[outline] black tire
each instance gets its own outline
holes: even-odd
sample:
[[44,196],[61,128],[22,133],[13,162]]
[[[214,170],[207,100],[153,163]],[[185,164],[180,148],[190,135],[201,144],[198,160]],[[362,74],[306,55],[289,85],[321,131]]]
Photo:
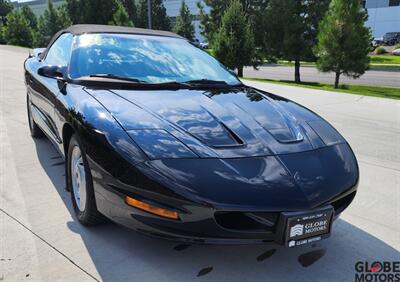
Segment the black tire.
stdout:
[[[68,190],[71,192],[71,200],[74,208],[75,214],[77,218],[80,223],[87,226],[91,226],[99,224],[105,221],[105,217],[98,212],[95,200],[92,177],[90,171],[84,149],[77,135],[75,134],[71,137],[69,145],[66,164],[67,166],[67,175],[66,173]],[[81,153],[82,158],[84,167],[86,183],[86,199],[84,208],[81,212],[76,201],[75,194],[72,184],[72,175],[71,158],[73,151],[77,145]]]
[[27,94],[27,108],[28,122],[31,136],[34,138],[42,138],[44,137],[44,133],[43,132],[35,122],[33,119],[31,109],[31,103],[29,99],[29,97]]

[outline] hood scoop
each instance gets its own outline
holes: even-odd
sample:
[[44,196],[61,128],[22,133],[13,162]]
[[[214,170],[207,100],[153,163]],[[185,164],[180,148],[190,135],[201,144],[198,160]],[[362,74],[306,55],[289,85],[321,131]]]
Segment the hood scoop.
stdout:
[[162,116],[171,122],[182,128],[188,133],[205,144],[212,147],[225,147],[240,146],[244,144],[240,137],[231,130],[221,121],[206,109],[201,106],[199,107],[194,107],[190,110],[186,109],[183,114],[178,110],[163,111]]
[[228,128],[221,122],[218,130],[194,130],[188,131],[191,135],[198,139],[207,145],[213,147],[225,147],[240,146],[244,144],[244,142],[232,131]]
[[296,118],[291,112],[286,110],[285,108],[275,101],[269,99],[260,95],[260,94],[250,90],[247,94],[247,99],[242,99],[241,103],[235,102],[236,106],[240,108],[253,117],[255,121],[272,135],[279,143],[294,143],[303,141],[304,137],[302,132],[303,132]]
[[[325,122],[312,112],[288,100],[256,91],[250,88],[209,92],[201,90],[166,90],[154,91],[132,90],[87,90],[99,100],[113,115],[125,130],[129,131],[148,130],[164,130],[182,143],[201,158],[236,158],[264,156],[302,152],[323,147],[332,142],[324,143],[318,135]],[[320,120],[322,124],[312,124],[306,123]]]

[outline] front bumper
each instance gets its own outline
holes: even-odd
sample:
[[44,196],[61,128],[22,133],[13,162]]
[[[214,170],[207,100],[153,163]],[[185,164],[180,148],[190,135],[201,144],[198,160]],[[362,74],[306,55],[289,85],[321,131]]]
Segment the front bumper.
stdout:
[[[108,170],[88,157],[92,175],[97,207],[100,212],[112,220],[122,225],[153,236],[193,243],[228,244],[243,244],[277,242],[282,244],[285,225],[278,221],[282,212],[308,212],[330,205],[334,207],[334,219],[353,201],[356,192],[359,176],[357,163],[351,150],[346,143],[313,151],[285,155],[235,159],[200,159],[194,160],[186,159],[143,162],[134,166],[127,164],[110,165]],[[166,219],[135,208],[124,203],[126,195],[152,205],[178,212],[180,220]]]
[[[239,211],[217,210],[210,207],[201,207],[195,204],[191,205],[185,205],[186,213],[181,215],[181,221],[163,218],[135,208],[126,204],[124,200],[126,195],[118,191],[111,189],[107,189],[95,182],[95,192],[97,207],[100,212],[113,221],[119,224],[150,236],[194,244],[212,244],[225,245],[258,244],[270,243],[283,244],[283,237],[285,225],[279,221],[280,212],[256,211],[247,210]],[[355,197],[357,185],[356,185],[341,195],[324,204],[323,206],[330,204],[334,209],[334,220],[338,218],[342,211],[347,208]],[[266,219],[262,224],[254,219],[253,215]]]

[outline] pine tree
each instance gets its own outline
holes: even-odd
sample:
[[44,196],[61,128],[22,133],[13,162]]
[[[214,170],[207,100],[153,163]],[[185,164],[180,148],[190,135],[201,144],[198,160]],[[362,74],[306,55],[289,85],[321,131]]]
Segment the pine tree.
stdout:
[[5,34],[5,27],[1,21],[0,22],[0,44],[5,44],[7,43],[5,37],[4,32]]
[[134,23],[138,22],[137,21],[137,9],[136,5],[135,0],[121,0],[121,2],[125,8],[125,9],[129,16],[129,19]]
[[4,30],[4,37],[7,44],[28,47],[32,47],[33,38],[32,29],[31,29],[28,21],[24,17],[21,12],[17,11],[13,11],[7,15],[7,25]]
[[178,16],[177,15],[176,23],[174,28],[174,32],[188,39],[189,41],[193,41],[194,39],[195,32],[194,27],[192,23],[192,16],[188,7],[185,2],[185,0],[182,0],[182,1]]
[[316,42],[318,24],[326,12],[330,0],[270,0],[265,12],[265,23],[264,52],[269,56],[295,62],[295,81],[300,83],[300,61],[311,61],[315,60],[312,49]]
[[93,24],[107,24],[111,21],[114,14],[117,9],[119,0],[66,0],[65,6],[69,16],[71,20],[74,24],[80,23]]
[[354,78],[360,77],[369,67],[369,58],[368,53],[370,52],[371,30],[363,25],[367,19],[367,12],[362,7],[360,1],[356,0],[332,0],[327,14],[320,24],[318,36],[318,44],[315,49],[316,55],[319,57],[317,63],[318,69],[324,72],[335,72],[335,88],[339,88],[339,81],[341,74]]
[[111,21],[108,23],[112,25],[125,26],[130,26],[130,27],[134,26],[133,22],[131,21],[127,12],[124,7],[121,3],[118,3],[118,7],[115,13],[114,13],[112,21]]
[[28,22],[32,30],[36,30],[37,28],[37,19],[36,15],[35,15],[29,5],[24,5],[21,10],[22,15],[23,15]]
[[84,9],[84,5],[83,1],[77,0],[66,0],[65,4],[65,8],[69,16],[72,23],[75,24],[84,23],[83,19]]
[[[152,26],[152,29],[159,30],[171,30],[171,21],[167,14],[162,0],[152,0],[151,3]],[[140,0],[138,9],[137,22],[137,27],[148,28],[147,5],[147,0]]]
[[[231,4],[232,0],[204,0],[197,3],[198,7],[200,11],[200,19],[201,23],[202,35],[206,37],[212,44],[214,36],[218,31],[221,25],[221,21],[223,16],[225,12]],[[254,26],[260,26],[260,22],[264,16],[262,12],[263,12],[269,0],[240,0],[246,18],[249,23]],[[209,12],[205,12],[205,9],[203,3],[209,8]],[[252,30],[257,33],[262,31],[262,29]]]
[[244,66],[253,64],[254,50],[254,40],[252,31],[244,13],[242,6],[239,0],[233,0],[231,5],[228,8],[222,18],[220,31],[215,36],[215,41],[213,45],[214,49],[215,55],[224,65],[231,69],[237,69],[239,77],[243,77],[243,68]]
[[146,28],[148,27],[147,10],[147,0],[139,0],[139,2],[137,12],[137,20],[135,23],[136,26],[142,28]]
[[13,6],[9,0],[0,0],[0,24],[4,25],[2,26],[6,25],[6,18],[9,13],[13,10]]
[[57,10],[53,5],[52,0],[49,0],[47,9],[45,10],[43,15],[39,17],[38,26],[38,30],[35,41],[35,46],[39,47],[45,47],[50,41],[53,35],[62,29],[67,27],[71,25],[71,22],[68,15],[67,11],[65,10],[65,6],[59,7]]

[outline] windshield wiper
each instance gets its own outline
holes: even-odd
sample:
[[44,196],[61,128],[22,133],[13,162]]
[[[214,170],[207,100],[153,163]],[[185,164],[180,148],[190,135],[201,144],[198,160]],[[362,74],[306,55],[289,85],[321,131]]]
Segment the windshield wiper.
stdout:
[[117,75],[111,74],[93,74],[88,77],[106,78],[110,79],[114,79],[126,81],[134,82],[142,84],[147,84],[148,82],[134,78],[131,78]]
[[215,84],[222,85],[226,85],[228,84],[224,81],[220,81],[207,79],[198,79],[196,80],[190,80],[182,82],[182,83],[187,84],[194,84],[211,85],[217,85]]
[[215,86],[227,86],[232,87],[244,85],[241,83],[233,84],[231,85],[224,81],[213,80],[207,79],[199,79],[197,80],[191,80],[182,82],[183,84],[192,85],[208,85]]
[[159,87],[168,87],[189,88],[208,87],[216,87],[220,86],[225,87],[234,87],[244,85],[240,83],[233,85],[228,84],[224,81],[211,80],[207,79],[200,79],[198,80],[190,80],[181,82],[177,81],[168,81],[160,83],[149,84],[147,85],[151,85]]

